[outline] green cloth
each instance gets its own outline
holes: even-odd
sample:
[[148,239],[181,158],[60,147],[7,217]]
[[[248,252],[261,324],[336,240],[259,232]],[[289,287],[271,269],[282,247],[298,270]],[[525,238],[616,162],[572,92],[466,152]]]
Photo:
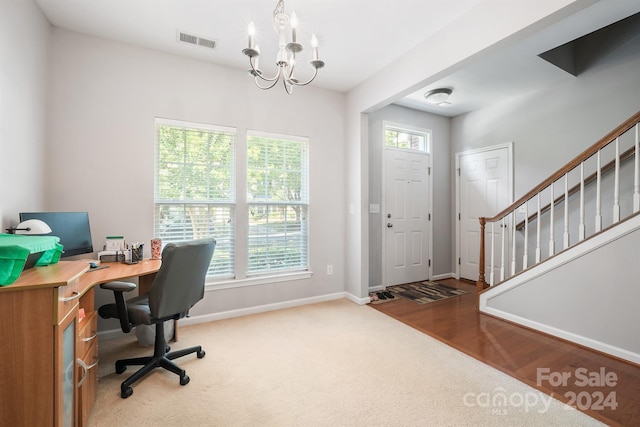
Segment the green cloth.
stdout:
[[20,275],[30,254],[37,253],[42,253],[34,265],[39,266],[57,263],[63,250],[63,246],[59,244],[59,238],[54,236],[15,235],[11,234],[0,234],[0,286],[8,285],[14,282]]

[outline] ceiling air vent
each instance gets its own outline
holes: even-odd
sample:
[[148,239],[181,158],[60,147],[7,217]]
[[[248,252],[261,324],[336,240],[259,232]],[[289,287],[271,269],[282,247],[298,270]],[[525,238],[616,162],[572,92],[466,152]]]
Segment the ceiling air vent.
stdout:
[[195,35],[191,34],[179,30],[177,31],[178,39],[181,42],[188,43],[193,45],[200,46],[212,49],[216,47],[217,42],[214,40]]

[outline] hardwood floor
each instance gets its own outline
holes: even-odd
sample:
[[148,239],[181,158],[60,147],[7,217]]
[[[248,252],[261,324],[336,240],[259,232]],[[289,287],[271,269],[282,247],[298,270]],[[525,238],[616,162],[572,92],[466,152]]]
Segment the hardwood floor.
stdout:
[[413,327],[541,391],[575,407],[610,426],[640,426],[640,366],[619,360],[551,336],[480,313],[476,309],[475,283],[446,278],[437,282],[471,291],[467,294],[445,300],[421,305],[399,297],[393,301],[381,304],[371,304],[372,307]]

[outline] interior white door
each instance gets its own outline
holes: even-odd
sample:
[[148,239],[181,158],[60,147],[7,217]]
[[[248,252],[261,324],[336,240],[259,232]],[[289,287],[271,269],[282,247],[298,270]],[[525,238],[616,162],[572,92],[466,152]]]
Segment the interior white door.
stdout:
[[385,149],[385,166],[384,219],[385,253],[384,257],[385,285],[390,286],[429,279],[429,239],[430,203],[429,192],[430,154],[394,149]]
[[[458,208],[460,225],[459,230],[459,271],[460,277],[474,281],[478,279],[479,271],[480,228],[479,217],[492,217],[510,204],[512,196],[511,181],[511,151],[510,146],[501,146],[460,154],[458,158]],[[508,228],[494,228],[493,240],[494,244],[494,254],[502,255],[502,232],[508,238]],[[489,268],[490,259],[488,251],[493,235],[489,226],[485,231],[485,259],[486,263],[485,278],[489,282]],[[494,263],[494,276],[499,271],[500,263]],[[509,248],[508,239],[505,243],[505,252]]]

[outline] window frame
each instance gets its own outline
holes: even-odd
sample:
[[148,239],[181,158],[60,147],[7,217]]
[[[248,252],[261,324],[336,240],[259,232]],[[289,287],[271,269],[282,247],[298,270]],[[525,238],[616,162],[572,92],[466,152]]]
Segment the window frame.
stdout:
[[[309,246],[309,212],[310,208],[309,183],[309,138],[254,130],[247,130],[245,141],[246,145],[244,152],[246,156],[245,163],[245,192],[247,199],[245,199],[247,220],[246,219],[247,230],[251,229],[251,208],[264,207],[267,212],[272,208],[279,209],[284,207],[287,212],[290,207],[294,209],[301,208],[303,218],[300,223],[301,231],[304,235],[304,265],[300,265],[281,268],[252,270],[250,264],[251,256],[250,252],[251,248],[249,230],[245,241],[247,245],[247,265],[245,271],[247,277],[254,277],[272,274],[304,272],[310,271]],[[250,169],[249,160],[249,148],[251,138],[264,138],[278,141],[295,142],[302,144],[301,150],[304,156],[300,161],[301,199],[297,200],[282,199],[248,200],[249,194],[249,173]]]
[[[205,288],[218,290],[296,280],[307,279],[312,276],[310,253],[310,230],[308,218],[310,207],[309,192],[310,166],[309,162],[310,152],[310,139],[306,137],[257,131],[240,131],[234,127],[214,125],[189,121],[162,118],[156,117],[154,125],[154,212],[153,226],[155,235],[157,228],[157,208],[163,201],[157,197],[159,168],[158,131],[158,125],[172,126],[184,129],[201,129],[211,131],[231,132],[235,136],[232,146],[232,183],[231,187],[232,195],[230,201],[198,201],[212,206],[223,205],[230,206],[232,210],[233,256],[233,271],[227,275],[207,276]],[[248,268],[248,247],[249,207],[259,203],[247,201],[248,146],[250,136],[255,136],[303,142],[306,144],[306,202],[301,205],[306,206],[307,213],[306,236],[306,267],[300,268],[249,273]],[[290,206],[298,203],[289,201]]]

